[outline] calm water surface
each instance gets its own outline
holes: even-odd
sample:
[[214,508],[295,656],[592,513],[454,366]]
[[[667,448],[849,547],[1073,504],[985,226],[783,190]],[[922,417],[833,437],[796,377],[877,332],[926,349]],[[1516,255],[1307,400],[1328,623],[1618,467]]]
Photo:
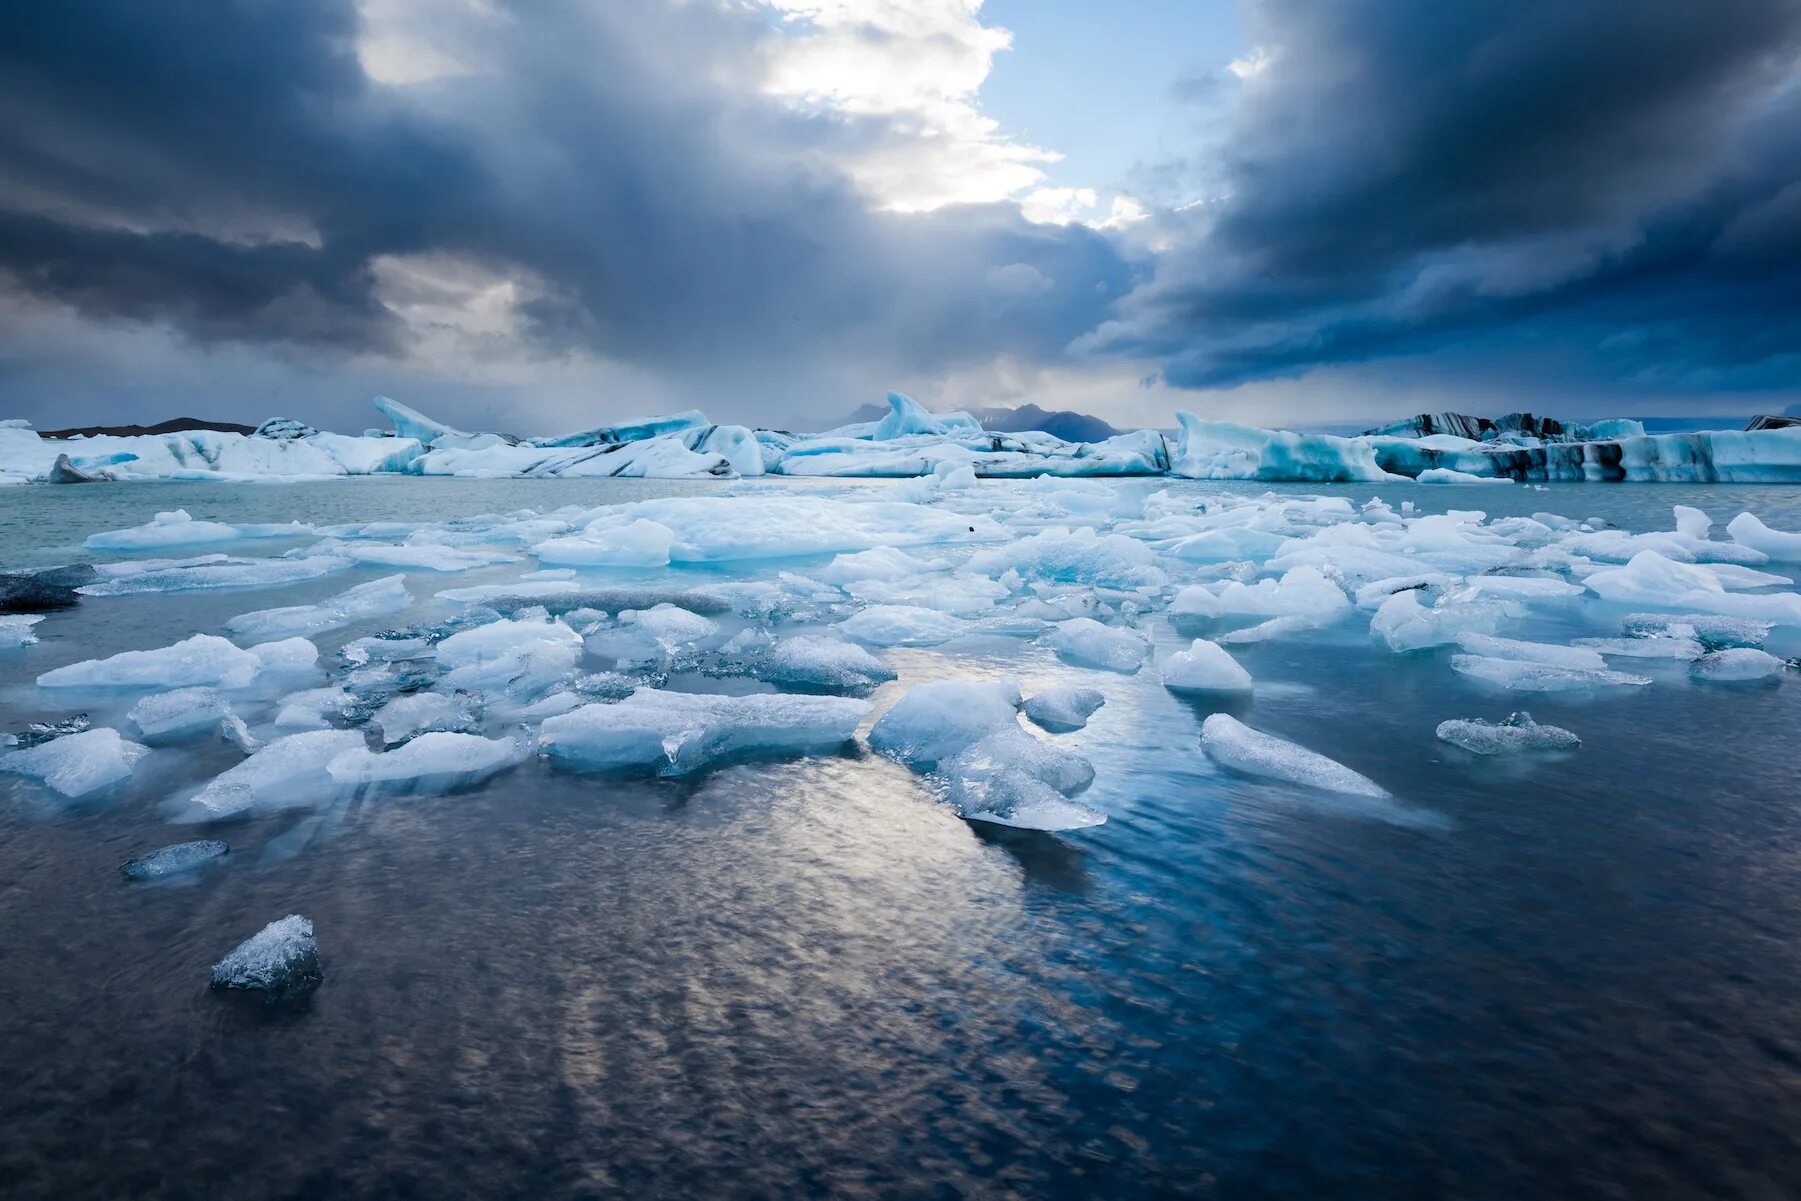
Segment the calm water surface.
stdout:
[[[35,1197],[939,1197],[1786,1198],[1801,1190],[1801,686],[1696,686],[1676,667],[1648,665],[1658,684],[1622,695],[1532,697],[1534,716],[1578,731],[1579,752],[1512,762],[1483,761],[1434,741],[1440,719],[1505,714],[1509,699],[1450,672],[1441,653],[1392,656],[1351,626],[1234,650],[1259,681],[1245,719],[1348,763],[1432,820],[1401,824],[1213,771],[1197,751],[1201,709],[1162,690],[1154,672],[1100,678],[1109,702],[1069,743],[1095,761],[1106,826],[1062,837],[982,828],[951,817],[902,768],[866,754],[733,766],[683,782],[607,780],[524,766],[456,796],[371,800],[202,827],[170,825],[165,799],[235,761],[225,746],[157,751],[122,792],[85,805],[50,806],[31,784],[0,775],[0,1196]],[[65,561],[82,537],[177,506],[223,521],[419,519],[703,491],[711,486],[603,481],[364,480],[288,486],[150,484],[0,492],[0,551],[9,565]],[[0,730],[81,709],[112,723],[133,698],[41,696],[29,681],[63,662],[172,641],[249,609],[306,602],[383,573],[370,569],[275,590],[96,600],[41,623],[41,645],[0,654]],[[1801,529],[1801,489],[1568,484],[1549,488],[1290,488],[1505,513],[1593,515],[1636,529],[1669,528],[1673,502]],[[265,1012],[209,993],[207,966],[244,936],[289,911],[315,920],[327,981],[301,1008]],[[932,677],[1017,675],[1029,685],[1096,680],[1024,642],[994,636],[890,656],[903,675],[876,703]],[[181,885],[128,886],[116,865],[165,842],[209,835],[233,844],[226,864]],[[431,592],[514,571],[410,578],[424,617]],[[1185,635],[1158,618],[1148,629],[1164,654]],[[371,630],[365,625],[322,636],[322,650]]]

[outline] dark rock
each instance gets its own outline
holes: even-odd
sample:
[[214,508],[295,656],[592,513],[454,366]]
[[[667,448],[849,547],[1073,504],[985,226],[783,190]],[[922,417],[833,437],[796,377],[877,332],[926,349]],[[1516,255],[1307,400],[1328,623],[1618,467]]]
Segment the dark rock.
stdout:
[[211,421],[187,417],[181,417],[150,425],[125,425],[78,427],[40,432],[40,437],[48,439],[65,439],[74,437],[117,436],[121,437],[148,436],[191,431],[210,431],[249,434],[253,431],[251,426],[235,423]]
[[1745,427],[1745,431],[1754,431],[1787,428],[1801,426],[1801,415],[1788,416],[1769,415],[1765,414],[1752,417]]
[[287,441],[296,440],[318,434],[317,428],[296,420],[284,418],[271,418],[260,425],[253,431],[252,436],[279,441]]
[[62,588],[75,589],[94,582],[98,577],[97,569],[90,563],[78,563],[31,571],[30,578],[40,583]]
[[74,589],[43,581],[28,575],[0,574],[0,613],[11,614],[47,612],[69,608],[79,604],[81,597]]

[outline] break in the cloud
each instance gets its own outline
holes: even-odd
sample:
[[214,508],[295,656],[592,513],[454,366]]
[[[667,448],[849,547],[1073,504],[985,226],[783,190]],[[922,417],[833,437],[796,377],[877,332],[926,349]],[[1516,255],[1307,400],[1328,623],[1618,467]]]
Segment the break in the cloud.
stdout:
[[37,419],[287,413],[355,427],[371,390],[391,391],[460,420],[530,430],[690,402],[728,419],[836,416],[896,382],[945,400],[1074,403],[1126,420],[1157,420],[1186,388],[1213,411],[1278,420],[1423,407],[1435,392],[1594,413],[1596,394],[1637,398],[1786,386],[1801,355],[1801,1],[1571,0],[1259,0],[1246,10],[1253,52],[1209,56],[1170,94],[1195,112],[1193,145],[1148,147],[1131,187],[1046,185],[1054,150],[1018,139],[983,113],[980,88],[1011,35],[983,22],[979,0],[314,0],[307,4],[66,2],[21,7],[0,49],[0,408]]

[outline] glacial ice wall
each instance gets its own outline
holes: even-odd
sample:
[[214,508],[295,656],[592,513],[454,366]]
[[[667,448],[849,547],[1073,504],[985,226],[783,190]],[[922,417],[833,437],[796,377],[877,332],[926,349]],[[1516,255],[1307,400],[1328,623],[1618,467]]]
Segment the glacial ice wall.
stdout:
[[[699,410],[639,418],[562,435],[524,440],[500,433],[462,431],[383,396],[374,401],[393,429],[352,436],[323,432],[290,420],[265,422],[254,435],[201,431],[138,436],[46,439],[22,423],[0,422],[0,483],[113,481],[146,478],[184,480],[303,479],[380,473],[477,478],[612,477],[717,479],[753,476],[997,478],[1170,475],[1197,479],[1335,483],[1413,480],[1429,484],[1535,481],[1801,482],[1801,426],[1649,435],[1628,419],[1567,428],[1545,418],[1485,424],[1453,414],[1426,415],[1353,437],[1262,428],[1179,413],[1175,438],[1147,429],[1092,442],[1071,442],[1040,431],[988,432],[968,412],[932,413],[904,394],[889,393],[886,417],[814,434],[711,424]],[[1444,429],[1482,433],[1473,439]]]

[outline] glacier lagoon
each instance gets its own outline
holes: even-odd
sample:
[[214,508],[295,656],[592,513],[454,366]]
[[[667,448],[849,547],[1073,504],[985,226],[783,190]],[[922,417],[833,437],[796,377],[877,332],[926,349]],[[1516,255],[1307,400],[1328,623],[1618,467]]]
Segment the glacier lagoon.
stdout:
[[[1053,1196],[1708,1196],[1773,1189],[1797,1154],[1796,780],[1797,673],[1721,680],[1700,665],[1748,639],[1780,662],[1801,654],[1788,600],[1801,569],[1777,534],[1801,530],[1801,492],[1766,485],[1234,484],[1164,479],[1024,483],[372,478],[322,482],[9,489],[0,520],[9,571],[92,561],[102,572],[76,607],[47,613],[0,655],[0,731],[74,717],[148,750],[114,756],[124,775],[69,797],[34,774],[0,773],[0,1027],[11,1061],[0,1170],[8,1195],[354,1192],[679,1196],[894,1193],[917,1185]],[[542,753],[532,739],[581,712],[655,692],[866,705],[844,739],[837,708],[756,715],[796,740],[765,754],[736,707],[662,702],[606,745],[612,769]],[[272,1007],[208,993],[210,966],[289,913],[313,923],[323,984]],[[1440,723],[1519,712],[1581,738],[1576,749],[1480,756],[1437,739]],[[237,629],[239,646],[130,662],[167,686],[120,688],[121,662],[42,687],[40,675]],[[121,863],[202,837],[231,851],[154,884],[122,879]],[[1078,726],[1011,716],[1053,689],[1095,689],[1106,699]],[[1384,796],[1261,741],[1202,748],[1213,715],[1331,761]],[[871,729],[902,698],[931,683],[947,691],[891,741]],[[1164,668],[1203,638],[1252,678],[1192,668],[1165,683]],[[475,743],[393,764],[389,730],[430,751],[416,720]],[[372,719],[396,697],[444,697],[445,703]],[[269,747],[322,735],[278,771]],[[1018,829],[1000,819],[1049,814],[1062,833]],[[303,636],[318,656],[261,650]]]

